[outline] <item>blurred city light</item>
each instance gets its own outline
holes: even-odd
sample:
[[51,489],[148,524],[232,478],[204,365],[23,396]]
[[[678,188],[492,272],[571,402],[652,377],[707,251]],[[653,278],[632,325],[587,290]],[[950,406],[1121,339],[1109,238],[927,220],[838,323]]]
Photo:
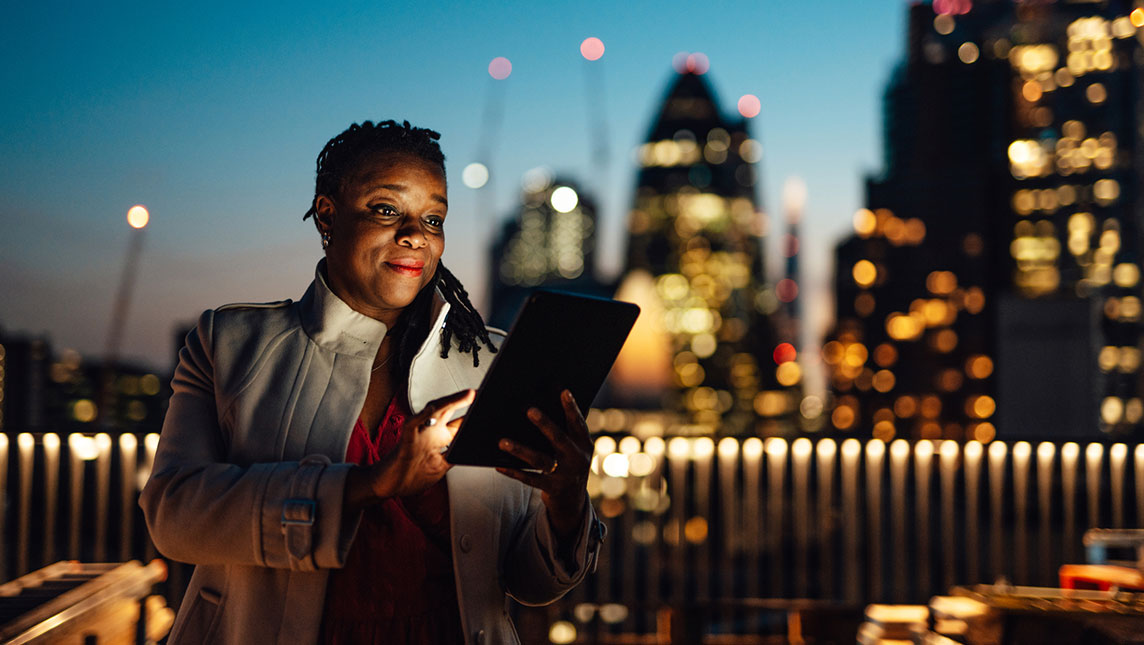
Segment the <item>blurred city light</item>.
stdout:
[[146,227],[149,221],[149,212],[147,208],[141,205],[134,205],[127,212],[127,221],[132,228],[139,229]]
[[746,94],[739,98],[737,106],[739,113],[746,118],[754,118],[761,112],[761,103],[759,98],[752,94]]
[[599,59],[603,56],[605,49],[603,42],[598,37],[590,37],[581,42],[580,51],[583,57],[590,61],[595,61]]
[[512,69],[512,65],[508,58],[502,57],[496,57],[489,63],[488,72],[493,79],[500,80],[506,79],[510,76]]
[[467,165],[462,172],[462,180],[466,187],[473,189],[478,189],[484,186],[487,182],[489,178],[489,170],[485,165],[479,162],[474,162]]

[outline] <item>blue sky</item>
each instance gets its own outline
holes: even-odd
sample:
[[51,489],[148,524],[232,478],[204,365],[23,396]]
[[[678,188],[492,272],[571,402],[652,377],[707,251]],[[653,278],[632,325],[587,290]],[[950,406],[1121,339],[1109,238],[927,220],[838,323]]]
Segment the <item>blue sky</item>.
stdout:
[[[488,242],[515,205],[522,173],[541,164],[601,192],[602,268],[612,274],[621,267],[623,216],[630,205],[636,170],[631,151],[641,142],[672,75],[671,59],[678,51],[703,52],[711,62],[708,77],[727,113],[742,94],[756,94],[763,104],[752,130],[764,146],[762,198],[772,216],[779,211],[782,182],[799,175],[809,188],[802,246],[811,342],[831,315],[827,289],[832,247],[862,204],[863,175],[881,168],[881,92],[903,49],[906,6],[904,0],[795,2],[758,0],[747,2],[409,3],[257,3],[236,7],[220,3],[15,3],[0,24],[0,80],[6,91],[0,106],[0,276],[0,325],[10,331],[48,334],[56,346],[101,353],[130,233],[124,215],[131,204],[144,203],[152,213],[121,353],[167,368],[172,357],[175,325],[194,319],[202,309],[228,302],[296,298],[305,290],[320,252],[317,234],[300,219],[312,196],[314,158],[326,140],[356,120],[398,118],[438,130],[448,159],[450,212],[445,260],[468,285],[479,307],[485,303]],[[484,106],[491,92],[500,92],[505,112],[490,158],[493,180],[479,193],[463,186],[460,171],[477,156]],[[611,160],[606,177],[589,164],[589,101],[606,119]],[[592,64],[580,57],[579,43],[591,35],[604,40],[606,55]],[[485,70],[496,55],[511,59],[514,71],[506,81],[493,81]],[[595,74],[604,92],[588,95],[585,73]],[[777,272],[776,234],[771,237],[770,260]]]

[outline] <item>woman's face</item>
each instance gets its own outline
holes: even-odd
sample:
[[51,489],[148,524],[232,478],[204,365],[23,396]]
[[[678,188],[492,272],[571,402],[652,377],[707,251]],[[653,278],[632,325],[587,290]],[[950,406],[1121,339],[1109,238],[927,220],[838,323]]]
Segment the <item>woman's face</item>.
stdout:
[[354,310],[393,326],[401,312],[434,277],[444,246],[444,221],[447,213],[446,182],[441,170],[433,164],[406,153],[383,153],[366,158],[337,197],[318,196],[316,212],[321,231],[330,234],[326,255],[330,288]]

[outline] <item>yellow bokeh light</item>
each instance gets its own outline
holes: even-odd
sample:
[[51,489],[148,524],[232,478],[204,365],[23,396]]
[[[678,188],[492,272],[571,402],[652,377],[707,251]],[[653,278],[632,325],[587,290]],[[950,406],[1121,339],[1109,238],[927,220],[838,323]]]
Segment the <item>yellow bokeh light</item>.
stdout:
[[952,351],[956,348],[958,341],[958,336],[952,329],[943,329],[936,334],[933,338],[933,345],[936,350],[942,353],[948,353]]
[[73,407],[73,418],[82,423],[87,423],[95,420],[97,413],[97,409],[93,401],[86,399],[81,399],[74,402]]
[[1120,263],[1113,270],[1112,278],[1117,287],[1128,288],[1136,286],[1139,281],[1140,271],[1136,265],[1131,263]]
[[875,363],[882,367],[888,367],[894,364],[898,357],[898,352],[892,344],[888,343],[881,343],[875,348],[874,355]]
[[575,625],[569,621],[557,621],[552,624],[549,631],[549,639],[551,643],[558,645],[562,645],[574,643],[577,637],[577,631]]
[[795,385],[801,380],[802,372],[800,367],[797,362],[790,361],[776,367],[776,379],[780,385],[789,387]]
[[853,408],[844,405],[836,407],[831,416],[832,425],[841,430],[848,430],[853,426],[855,419],[855,414]]
[[928,290],[937,295],[947,295],[953,292],[957,287],[957,278],[951,271],[934,271],[927,276],[926,283]]
[[976,379],[984,379],[988,377],[992,374],[994,368],[992,359],[984,355],[977,355],[967,358],[965,370],[967,375],[971,378]]
[[859,209],[853,217],[853,226],[856,233],[862,237],[868,237],[876,231],[877,225],[877,218],[873,212],[867,209]]
[[908,418],[913,416],[917,413],[918,407],[917,399],[909,395],[904,395],[897,398],[894,403],[894,412],[896,416],[903,418]]
[[852,270],[852,275],[856,283],[862,287],[868,287],[872,285],[877,278],[877,270],[874,264],[866,259],[856,262]]
[[696,516],[687,520],[684,527],[684,535],[686,540],[693,544],[700,544],[706,541],[708,533],[708,524],[706,519],[702,517]]
[[979,395],[971,398],[967,401],[967,411],[971,417],[983,419],[991,417],[994,413],[996,409],[996,404],[992,397],[985,395]]
[[141,205],[134,205],[127,212],[127,221],[132,228],[139,229],[146,227],[149,221],[149,212],[147,208]]
[[1129,14],[1129,18],[1133,26],[1138,28],[1140,27],[1144,27],[1144,9],[1136,8]]
[[889,421],[879,421],[874,426],[872,433],[874,438],[883,442],[891,441],[896,435],[896,430],[893,423]]
[[1122,418],[1124,414],[1124,407],[1123,402],[1119,397],[1111,396],[1105,398],[1101,405],[1101,418],[1107,424],[1114,424],[1119,422]]
[[1094,104],[1102,104],[1107,98],[1107,91],[1104,85],[1100,83],[1093,83],[1085,89],[1085,95],[1088,101]]
[[977,61],[979,56],[979,49],[975,43],[969,42],[964,42],[958,49],[958,56],[961,61],[966,64],[971,64]]
[[894,388],[896,380],[894,374],[889,370],[882,369],[875,373],[872,382],[874,389],[882,393],[888,392]]
[[846,346],[843,360],[846,365],[857,367],[864,365],[868,358],[868,351],[864,345],[860,343],[852,343]]
[[972,431],[973,439],[980,443],[987,443],[993,440],[996,435],[996,430],[993,424],[988,422],[982,422],[972,426]]

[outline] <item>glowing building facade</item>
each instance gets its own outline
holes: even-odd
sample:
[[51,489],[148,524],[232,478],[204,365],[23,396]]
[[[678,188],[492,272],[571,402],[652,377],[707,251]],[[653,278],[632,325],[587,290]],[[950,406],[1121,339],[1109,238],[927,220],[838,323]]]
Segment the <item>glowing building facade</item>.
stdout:
[[643,312],[612,373],[613,391],[630,406],[679,411],[680,424],[666,431],[681,434],[781,434],[793,431],[799,408],[801,371],[793,351],[776,354],[776,339],[769,317],[779,306],[776,296],[763,282],[762,240],[767,222],[756,201],[756,165],[762,157],[761,144],[750,136],[744,119],[723,117],[702,71],[689,63],[674,80],[646,142],[637,151],[639,171],[634,206],[629,215],[626,265],[616,297],[638,303]]
[[493,269],[491,290],[492,300],[489,323],[507,330],[528,294],[535,288],[544,287],[602,296],[610,296],[614,286],[602,284],[597,278],[595,268],[596,234],[596,211],[591,199],[573,182],[552,175],[547,169],[539,168],[527,173],[522,182],[521,206],[519,212],[506,223],[492,249]]
[[868,207],[854,215],[855,234],[837,247],[836,284],[838,324],[824,350],[834,396],[831,421],[834,429],[879,437],[976,439],[1136,434],[1142,417],[1140,353],[1140,239],[1141,109],[1144,10],[1124,2],[979,2],[940,0],[910,7],[906,61],[895,71],[885,95],[885,169],[868,183]]

